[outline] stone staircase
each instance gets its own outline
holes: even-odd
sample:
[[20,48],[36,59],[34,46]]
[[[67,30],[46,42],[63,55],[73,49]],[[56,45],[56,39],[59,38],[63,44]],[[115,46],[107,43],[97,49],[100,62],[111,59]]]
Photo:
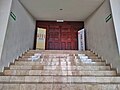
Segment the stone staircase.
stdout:
[[54,50],[56,51],[49,50],[43,51],[45,50],[38,51],[40,50],[31,50],[27,52],[17,60],[15,60],[15,62],[10,64],[10,67],[6,67],[3,73],[1,74],[0,79],[0,90],[120,90],[120,76],[118,76],[116,70],[112,69],[111,70],[110,64],[106,64],[106,62],[99,57],[92,53],[93,52],[87,51],[82,52],[76,51],[69,51],[71,50],[64,51]]

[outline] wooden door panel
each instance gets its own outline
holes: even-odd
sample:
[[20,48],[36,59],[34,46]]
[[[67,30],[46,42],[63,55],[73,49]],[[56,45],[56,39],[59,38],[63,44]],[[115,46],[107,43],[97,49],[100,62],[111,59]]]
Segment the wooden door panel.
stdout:
[[[53,48],[51,49],[54,50],[59,50],[60,48],[59,44],[60,42],[60,30],[59,26],[49,26],[49,30],[48,34],[50,34],[48,38],[48,44],[49,42],[52,43],[52,47],[51,45],[49,49]],[[49,46],[48,45],[48,47],[49,47]]]
[[55,42],[54,45],[55,50],[60,50],[60,44],[57,42]]
[[[64,42],[65,49],[68,50],[72,49],[71,46],[72,48],[72,43],[71,30],[71,26],[69,25],[65,26],[62,26],[61,29],[61,41]],[[62,45],[62,47],[63,47],[63,46]]]
[[61,42],[61,50],[66,50],[66,43],[65,42]]
[[55,49],[54,48],[54,43],[50,42],[48,44],[49,47],[47,47],[51,50]]
[[71,50],[72,48],[72,46],[71,42],[67,42],[67,50]]

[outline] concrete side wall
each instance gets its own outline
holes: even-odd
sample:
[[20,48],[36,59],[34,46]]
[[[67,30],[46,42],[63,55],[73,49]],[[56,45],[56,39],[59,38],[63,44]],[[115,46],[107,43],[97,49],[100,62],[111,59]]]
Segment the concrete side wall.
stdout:
[[119,55],[120,53],[120,9],[119,11],[120,7],[120,0],[110,0],[111,10],[112,10],[113,20],[115,28],[116,36],[117,38],[117,42],[119,50]]
[[13,0],[0,0],[0,59],[1,61],[1,56],[4,42],[4,40],[6,32],[8,21],[11,7],[12,1]]
[[112,63],[113,67],[115,68],[119,68],[120,71],[120,58],[118,50],[116,36],[114,27],[113,22],[113,21],[111,18],[106,24],[105,18],[111,14],[110,4],[109,0],[105,0],[105,1],[98,10],[91,15],[85,22],[85,27],[87,34],[87,48],[90,49],[91,49],[97,53],[101,56],[109,62],[107,63]]
[[24,8],[19,2],[18,0],[13,0],[11,9],[11,13],[12,11],[16,17],[16,20],[14,20],[10,15],[9,20],[9,21],[6,34],[4,44],[2,55],[2,58],[0,64],[1,69],[4,66],[8,66],[8,64],[14,60],[16,58],[22,53],[29,49],[30,47],[32,50],[33,46],[34,39],[35,25],[35,20],[33,18]]

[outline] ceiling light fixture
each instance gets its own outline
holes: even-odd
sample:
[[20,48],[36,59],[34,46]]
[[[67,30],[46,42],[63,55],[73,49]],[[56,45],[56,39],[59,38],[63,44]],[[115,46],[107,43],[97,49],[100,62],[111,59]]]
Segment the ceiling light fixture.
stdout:
[[61,9],[63,8],[59,9],[61,11],[64,9]]
[[64,22],[64,20],[57,20],[57,22]]

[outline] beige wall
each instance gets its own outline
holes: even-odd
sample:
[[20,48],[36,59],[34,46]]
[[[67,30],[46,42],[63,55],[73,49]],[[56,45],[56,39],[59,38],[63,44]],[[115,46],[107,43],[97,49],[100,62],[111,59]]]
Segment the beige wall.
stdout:
[[4,40],[6,32],[8,21],[11,7],[12,1],[13,0],[0,0],[0,59],[1,61],[1,56],[4,42]]
[[98,10],[95,11],[85,22],[85,27],[87,34],[87,48],[90,49],[91,49],[97,53],[101,56],[109,62],[107,63],[112,63],[113,67],[115,68],[119,68],[119,72],[120,70],[120,58],[118,50],[116,37],[114,28],[113,21],[112,19],[106,23],[105,19],[110,13],[111,15],[110,5],[109,0],[105,0],[105,1]]
[[0,70],[1,68],[1,71],[4,66],[8,66],[10,62],[11,62],[21,54],[30,48],[32,49],[33,47],[34,38],[35,26],[35,20],[33,18],[25,9],[19,2],[18,0],[13,0],[12,3],[11,12],[13,12],[16,16],[16,21],[14,21],[10,16],[9,19],[7,27],[6,34],[4,40],[4,44],[2,52],[2,55],[0,63]]
[[110,0],[111,9],[113,17],[114,27],[115,25],[115,31],[117,39],[117,42],[119,50],[119,55],[120,53],[120,0]]

